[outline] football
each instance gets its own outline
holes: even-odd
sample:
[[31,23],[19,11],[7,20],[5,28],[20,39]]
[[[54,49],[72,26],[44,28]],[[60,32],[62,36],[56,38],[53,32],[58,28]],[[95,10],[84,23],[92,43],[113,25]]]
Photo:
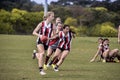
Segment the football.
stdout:
[[43,43],[47,42],[48,39],[47,36],[42,35],[41,40]]

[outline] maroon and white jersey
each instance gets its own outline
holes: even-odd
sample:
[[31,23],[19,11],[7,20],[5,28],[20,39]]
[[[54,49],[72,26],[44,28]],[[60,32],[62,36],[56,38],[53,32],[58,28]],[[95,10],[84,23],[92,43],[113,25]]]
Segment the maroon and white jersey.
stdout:
[[58,37],[54,39],[49,42],[49,46],[53,45],[54,44],[59,41],[59,37]]
[[69,31],[65,37],[65,35],[63,31],[60,31],[59,34],[59,40],[58,47],[61,48],[68,50],[70,50],[72,37],[72,33],[70,32]]
[[[44,22],[43,20],[42,25],[40,29],[39,34],[42,35],[47,36],[49,39],[51,37],[51,34],[53,29],[53,25],[54,24],[50,23],[47,25],[45,20]],[[46,46],[47,45],[49,44],[49,40],[46,42]]]

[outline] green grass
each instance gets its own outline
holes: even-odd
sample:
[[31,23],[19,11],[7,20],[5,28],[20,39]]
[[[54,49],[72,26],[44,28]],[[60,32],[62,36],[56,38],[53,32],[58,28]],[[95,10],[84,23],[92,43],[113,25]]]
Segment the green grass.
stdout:
[[[99,62],[89,63],[89,61],[93,56],[96,52],[97,48],[97,42],[96,44],[97,38],[98,37],[82,37],[74,39],[73,38],[72,45],[72,49],[70,53],[67,57],[64,63],[61,65],[60,70],[59,72],[54,72],[51,67],[46,71],[47,73],[47,75],[43,76],[40,75],[38,69],[37,60],[32,60],[31,56],[32,54],[33,49],[36,49],[36,45],[35,40],[36,42],[36,37],[32,36],[16,35],[0,35],[0,80],[120,80],[120,63],[105,63]],[[109,38],[111,42],[111,46],[110,44],[111,49],[115,48],[119,48],[120,50],[120,45],[117,44],[117,38]]]

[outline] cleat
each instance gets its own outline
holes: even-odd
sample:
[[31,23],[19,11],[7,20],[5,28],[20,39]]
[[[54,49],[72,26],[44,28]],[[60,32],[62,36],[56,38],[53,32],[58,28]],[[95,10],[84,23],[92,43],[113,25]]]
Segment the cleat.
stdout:
[[106,63],[106,62],[105,58],[102,62],[105,63]]
[[43,70],[39,72],[41,73],[39,74],[43,75],[47,75],[46,74]]
[[55,67],[54,70],[56,72],[58,72],[59,71],[57,67]]
[[47,70],[47,65],[44,64],[44,65],[43,69],[46,70]]
[[115,61],[118,63],[120,63],[120,60]]
[[35,59],[36,57],[36,50],[33,50],[32,58]]
[[48,65],[47,63],[47,67],[50,67],[49,63]]
[[56,67],[54,66],[56,65],[52,64],[53,69]]
[[50,64],[50,61],[47,65],[47,67],[48,67],[52,66]]

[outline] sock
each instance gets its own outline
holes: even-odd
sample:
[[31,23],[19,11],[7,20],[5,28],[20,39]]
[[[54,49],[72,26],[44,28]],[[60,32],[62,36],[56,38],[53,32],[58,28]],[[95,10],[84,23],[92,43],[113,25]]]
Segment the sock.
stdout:
[[46,56],[45,63],[46,66],[50,57],[48,56]]
[[43,67],[39,67],[39,68],[40,73],[43,69]]
[[54,58],[50,61],[49,65],[53,64],[54,60],[55,62],[56,57]]
[[53,62],[52,59],[49,63],[50,66]]
[[60,60],[58,58],[54,60],[53,64],[55,64]]

